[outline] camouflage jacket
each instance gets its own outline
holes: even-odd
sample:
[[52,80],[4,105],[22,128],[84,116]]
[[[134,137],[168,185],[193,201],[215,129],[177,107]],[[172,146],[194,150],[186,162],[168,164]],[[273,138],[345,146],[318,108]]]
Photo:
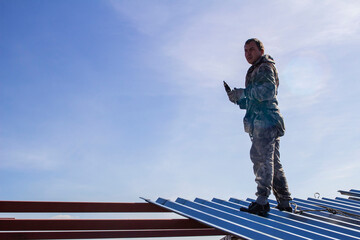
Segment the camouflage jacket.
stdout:
[[[246,75],[245,90],[245,99],[240,100],[238,103],[242,109],[246,109],[246,113],[244,119],[244,127],[246,132],[255,137],[270,137],[267,135],[271,132],[277,136],[284,136],[285,128],[283,118],[279,111],[277,97],[277,91],[279,83],[278,74],[276,69],[274,60],[268,55],[263,55],[257,62],[250,67]],[[277,131],[267,131],[272,129],[277,129]]]

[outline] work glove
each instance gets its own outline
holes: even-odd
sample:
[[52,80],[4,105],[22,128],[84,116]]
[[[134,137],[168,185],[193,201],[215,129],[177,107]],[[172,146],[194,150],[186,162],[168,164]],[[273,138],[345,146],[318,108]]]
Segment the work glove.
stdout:
[[244,89],[240,88],[234,88],[234,89],[228,92],[227,93],[229,100],[235,104],[238,104],[238,101],[245,98]]

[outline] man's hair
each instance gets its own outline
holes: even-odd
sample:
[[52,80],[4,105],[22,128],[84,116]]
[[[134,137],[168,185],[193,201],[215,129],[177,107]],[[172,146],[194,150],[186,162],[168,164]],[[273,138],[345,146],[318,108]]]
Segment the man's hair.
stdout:
[[257,46],[260,51],[262,50],[265,51],[263,43],[258,39],[256,38],[252,38],[248,39],[245,43],[245,45],[251,43],[251,42],[255,42]]

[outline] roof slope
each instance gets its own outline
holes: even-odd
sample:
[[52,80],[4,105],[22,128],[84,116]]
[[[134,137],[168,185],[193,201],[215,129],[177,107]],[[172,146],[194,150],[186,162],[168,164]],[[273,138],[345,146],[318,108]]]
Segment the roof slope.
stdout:
[[275,208],[277,202],[270,199],[271,210],[266,217],[262,217],[244,212],[239,211],[240,207],[248,206],[253,199],[246,199],[246,201],[234,198],[227,200],[213,198],[211,201],[198,198],[192,201],[177,197],[176,201],[159,198],[154,202],[147,200],[152,203],[191,219],[195,220],[228,233],[231,235],[241,239],[294,239],[360,239],[360,201],[354,199],[360,197],[360,191],[353,189],[349,191],[338,191],[341,193],[349,196],[349,199],[338,197],[334,199],[324,198],[309,198],[306,200],[296,198],[291,202],[296,210],[296,213],[281,212]]

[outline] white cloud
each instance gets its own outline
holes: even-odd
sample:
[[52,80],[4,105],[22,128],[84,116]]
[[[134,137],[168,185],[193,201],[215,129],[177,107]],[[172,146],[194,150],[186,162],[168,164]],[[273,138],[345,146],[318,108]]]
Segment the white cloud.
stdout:
[[[174,61],[177,67],[171,69],[173,78],[168,80],[186,89],[203,88],[214,88],[219,86],[219,82],[226,80],[236,83],[239,87],[243,85],[243,81],[248,65],[243,56],[243,42],[250,37],[258,37],[264,41],[266,50],[280,62],[291,62],[287,67],[285,74],[298,76],[291,79],[294,91],[303,93],[309,89],[304,89],[310,80],[315,85],[314,92],[321,89],[326,82],[327,75],[323,75],[316,66],[320,62],[316,60],[309,61],[312,56],[304,57],[303,48],[315,52],[316,48],[331,43],[338,43],[352,37],[359,38],[359,27],[360,3],[356,1],[331,1],[321,2],[312,0],[306,1],[281,1],[246,3],[235,1],[200,1],[196,4],[186,1],[181,4],[177,4],[160,1],[152,1],[150,5],[149,1],[111,1],[113,7],[123,16],[127,17],[139,31],[153,36],[154,40],[161,42],[159,50],[163,52],[164,56]],[[293,55],[293,51],[301,51],[296,59],[289,59],[289,55]],[[302,81],[297,81],[300,77]]]
[[[332,43],[342,41],[349,37],[355,36],[359,33],[360,27],[360,21],[359,17],[360,13],[360,3],[357,1],[339,1],[333,0],[324,2],[308,1],[308,3],[299,8],[301,12],[308,11],[314,17],[310,20],[314,20],[312,26],[315,31],[312,39],[320,44],[325,42],[328,43]],[[312,23],[308,20],[309,25]]]
[[145,34],[155,34],[166,25],[168,21],[170,16],[170,12],[169,8],[166,4],[162,4],[158,1],[143,1],[123,0],[119,1],[113,0],[108,1],[113,8],[119,13],[130,20],[135,26],[139,31]]
[[[311,177],[303,181],[306,185],[302,185],[314,189],[313,191],[319,191],[323,196],[321,197],[335,197],[339,196],[336,190],[348,190],[351,188],[356,188],[357,184],[356,183],[360,181],[358,174],[360,170],[360,163],[353,161],[352,157],[347,157],[345,154],[337,159],[329,159],[321,164],[317,172],[309,177]],[[352,154],[359,156],[359,151],[353,151]]]
[[280,98],[282,99],[281,104],[283,110],[299,108],[297,109],[305,109],[318,102],[321,96],[325,93],[331,92],[332,88],[329,88],[329,82],[333,80],[331,76],[332,72],[330,64],[325,56],[319,52],[315,51],[301,51],[286,62],[282,61],[279,67],[280,89]]

